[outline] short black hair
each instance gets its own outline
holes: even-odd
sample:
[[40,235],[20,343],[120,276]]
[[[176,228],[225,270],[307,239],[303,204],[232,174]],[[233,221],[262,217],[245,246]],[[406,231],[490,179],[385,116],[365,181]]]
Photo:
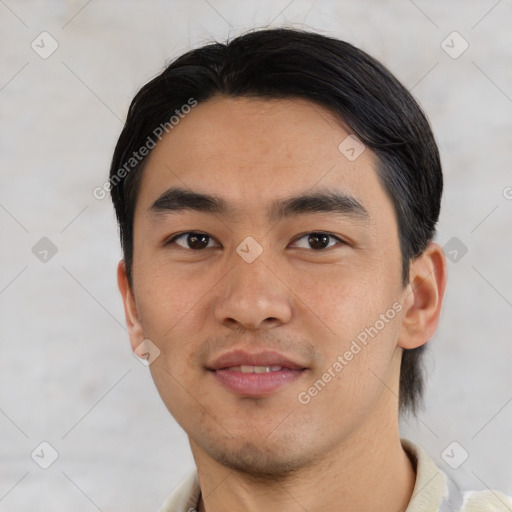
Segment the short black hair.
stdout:
[[[214,42],[188,52],[175,59],[157,76],[141,88],[130,105],[126,121],[115,148],[110,170],[109,186],[119,225],[121,242],[129,281],[132,287],[133,223],[138,187],[147,156],[141,156],[140,148],[154,148],[154,135],[172,128],[171,118],[183,111],[184,106],[205,101],[215,96],[260,98],[264,99],[301,98],[325,107],[339,118],[359,140],[377,154],[377,175],[393,204],[397,221],[402,259],[402,285],[408,285],[410,262],[423,252],[436,233],[435,227],[439,216],[443,182],[439,152],[427,118],[411,94],[383,65],[363,51],[347,42],[310,31],[285,28],[275,28],[250,31],[225,43]],[[402,351],[399,399],[400,411],[416,414],[423,397],[424,379],[421,358],[426,345]]]

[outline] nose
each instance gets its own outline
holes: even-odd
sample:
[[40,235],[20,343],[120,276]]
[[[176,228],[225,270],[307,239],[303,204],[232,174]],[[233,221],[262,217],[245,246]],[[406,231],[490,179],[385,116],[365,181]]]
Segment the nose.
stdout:
[[[241,259],[235,262],[234,267],[218,285],[216,301],[214,307],[214,315],[218,322],[232,329],[251,329],[251,330],[272,328],[289,322],[292,316],[292,293],[286,285],[283,278],[278,273],[276,268],[270,268],[261,256],[254,262],[248,263]],[[237,254],[234,258],[239,258]]]

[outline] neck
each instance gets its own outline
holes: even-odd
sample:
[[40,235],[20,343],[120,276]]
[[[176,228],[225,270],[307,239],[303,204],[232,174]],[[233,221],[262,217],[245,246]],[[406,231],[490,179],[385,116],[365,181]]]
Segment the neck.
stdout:
[[372,425],[361,429],[334,450],[319,458],[313,463],[290,474],[264,481],[253,476],[224,467],[209,457],[191,440],[191,446],[196,462],[202,493],[199,512],[218,512],[229,510],[296,512],[306,510],[310,512],[358,512],[362,510],[370,512],[405,511],[411,497],[415,481],[415,469],[401,445],[396,418],[395,420]]

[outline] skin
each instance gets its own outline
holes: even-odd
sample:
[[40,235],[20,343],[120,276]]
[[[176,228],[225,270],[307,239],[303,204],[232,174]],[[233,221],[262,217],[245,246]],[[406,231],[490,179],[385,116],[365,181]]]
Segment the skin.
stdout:
[[[195,107],[152,151],[143,173],[135,211],[134,232],[133,289],[129,286],[123,260],[118,267],[118,278],[133,350],[147,337],[162,351],[149,368],[163,402],[188,435],[203,491],[199,511],[245,510],[250,511],[398,511],[406,509],[415,483],[415,469],[401,445],[398,424],[399,369],[402,351],[427,343],[437,328],[446,281],[446,262],[441,247],[433,242],[411,265],[410,282],[404,289],[401,284],[401,256],[394,208],[376,174],[376,155],[367,147],[355,161],[349,161],[337,148],[349,133],[328,110],[301,99],[272,100],[217,97]],[[300,378],[275,392],[257,398],[237,395],[220,385],[204,365],[231,348],[274,349],[307,366]],[[367,220],[332,212],[305,214],[270,222],[267,215],[271,200],[328,189],[346,193],[357,199],[370,214]],[[165,190],[176,186],[221,197],[235,209],[233,216],[191,211],[153,213],[150,206]],[[350,346],[360,332],[374,323],[396,303],[403,308],[306,406],[298,401],[298,394],[309,389]],[[163,245],[172,235],[192,231],[208,234],[208,249],[192,250],[186,236],[171,245]],[[250,235],[264,250],[250,265],[235,250]],[[326,249],[312,249],[307,234],[320,232],[334,235]]]

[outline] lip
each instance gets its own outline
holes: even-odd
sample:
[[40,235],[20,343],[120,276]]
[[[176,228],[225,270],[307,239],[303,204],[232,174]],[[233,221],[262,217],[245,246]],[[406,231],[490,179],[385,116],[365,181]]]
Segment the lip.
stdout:
[[238,349],[223,354],[207,365],[207,369],[215,371],[233,367],[246,365],[255,366],[279,366],[289,370],[301,370],[307,368],[302,363],[296,362],[289,358],[275,351],[264,351],[253,353]]
[[[252,353],[242,350],[234,350],[220,356],[206,367],[214,377],[216,381],[232,392],[243,396],[256,397],[266,396],[295,381],[303,375],[307,370],[305,366],[277,352],[271,351],[265,351],[257,353]],[[263,373],[245,373],[228,368],[247,365],[252,366],[280,366],[280,370]]]

